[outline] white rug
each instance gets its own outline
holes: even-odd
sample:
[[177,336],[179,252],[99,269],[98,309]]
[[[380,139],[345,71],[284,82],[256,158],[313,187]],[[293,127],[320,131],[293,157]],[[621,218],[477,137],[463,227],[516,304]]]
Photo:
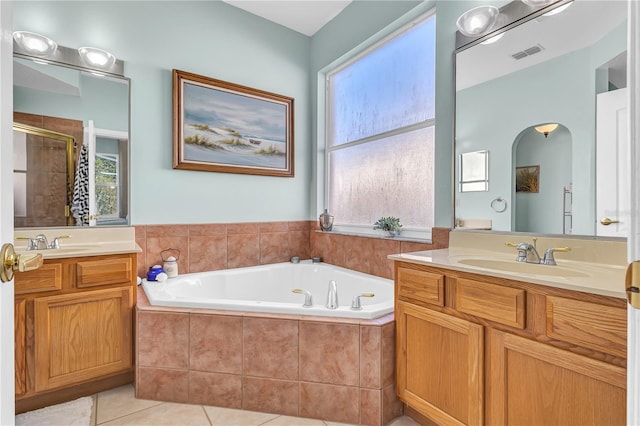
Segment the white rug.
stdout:
[[91,420],[93,401],[93,397],[83,397],[72,401],[47,407],[17,415],[15,421],[15,425],[34,426],[91,426]]

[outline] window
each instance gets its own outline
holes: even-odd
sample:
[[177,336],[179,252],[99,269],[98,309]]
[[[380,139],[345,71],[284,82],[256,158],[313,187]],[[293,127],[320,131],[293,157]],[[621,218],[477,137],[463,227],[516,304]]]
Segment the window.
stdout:
[[115,154],[96,153],[95,175],[96,185],[96,203],[98,216],[102,219],[118,218],[120,210],[119,199],[120,199],[119,190],[120,185],[119,178],[119,156]]
[[325,198],[326,206],[336,218],[336,230],[346,226],[370,230],[380,216],[400,217],[404,231],[419,231],[423,237],[433,226],[434,175],[435,47],[435,14],[426,18],[412,23],[393,35],[379,42],[360,55],[327,74],[326,129],[326,175]]

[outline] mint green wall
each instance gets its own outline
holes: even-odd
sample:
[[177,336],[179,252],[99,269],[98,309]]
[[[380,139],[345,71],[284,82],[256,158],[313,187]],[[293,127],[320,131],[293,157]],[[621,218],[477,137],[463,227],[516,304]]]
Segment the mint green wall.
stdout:
[[[425,12],[435,4],[437,8],[436,138],[436,226],[452,226],[453,78],[453,51],[455,47],[455,21],[462,12],[479,4],[475,1],[358,1],[354,2],[312,38],[307,37],[218,1],[136,1],[118,2],[34,1],[16,2],[14,8],[14,28],[39,32],[53,38],[60,44],[72,48],[88,45],[107,49],[125,62],[125,73],[131,80],[131,140],[132,144],[131,215],[133,224],[292,220],[314,219],[323,206],[316,191],[317,182],[323,180],[323,170],[317,168],[316,142],[317,128],[318,72],[379,32],[406,14],[404,21]],[[295,179],[176,170],[172,169],[171,110],[171,71],[175,68],[269,91],[295,98]]]
[[[444,227],[452,227],[452,171],[454,103],[453,54],[455,47],[456,19],[465,11],[480,4],[478,1],[357,1],[352,3],[339,15],[318,32],[312,39],[311,71],[313,134],[321,147],[324,134],[324,129],[315,127],[324,108],[322,86],[318,84],[318,74],[341,61],[344,55],[361,50],[356,47],[370,45],[384,35],[391,33],[405,23],[436,7],[436,78],[435,177],[436,186],[435,199],[435,226]],[[312,194],[312,215],[321,212],[324,207],[324,194],[317,192],[314,184],[311,188]],[[323,181],[322,157],[324,153],[321,149],[318,156],[313,159],[319,182]],[[505,3],[505,0],[489,2],[498,6]]]
[[14,86],[14,111],[82,120],[87,125],[89,120],[93,120],[95,128],[123,131],[128,131],[129,117],[126,107],[129,101],[129,92],[127,84],[97,77],[80,74],[79,79],[80,96],[71,96]]
[[[86,45],[99,47],[110,51],[125,62],[125,75],[131,79],[131,224],[228,222],[290,220],[305,220],[309,218],[309,184],[312,179],[310,164],[311,153],[309,113],[309,38],[219,1],[38,1],[14,2],[14,28],[42,33],[54,39],[61,45],[74,48]],[[174,68],[284,95],[295,98],[295,178],[283,178],[177,170],[172,169],[172,72]]]
[[[456,217],[463,219],[492,219],[493,229],[509,231],[514,229],[514,214],[513,164],[512,147],[521,131],[531,126],[555,121],[566,127],[572,136],[571,156],[565,160],[572,162],[573,204],[573,234],[594,235],[595,228],[595,114],[596,68],[626,49],[626,26],[622,25],[592,47],[585,48],[482,84],[457,92],[456,154],[485,149],[489,149],[489,192],[457,193]],[[497,213],[491,209],[491,199],[502,197],[507,200],[509,208],[503,213]],[[556,196],[561,200],[561,192]]]
[[560,126],[545,138],[532,127],[525,130],[517,136],[514,145],[515,167],[538,165],[540,169],[539,192],[535,193],[515,192],[515,231],[551,234],[562,234],[564,217],[563,194],[564,187],[569,186],[572,181],[572,171],[573,165],[567,159],[572,157],[572,139],[571,134],[564,126]]

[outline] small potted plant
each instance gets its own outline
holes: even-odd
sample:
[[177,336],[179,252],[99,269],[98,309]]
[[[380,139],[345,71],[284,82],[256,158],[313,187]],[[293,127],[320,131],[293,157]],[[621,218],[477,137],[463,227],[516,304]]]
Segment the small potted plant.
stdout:
[[374,225],[373,229],[376,230],[380,229],[386,232],[388,236],[392,237],[399,236],[402,226],[399,218],[391,217],[382,217],[376,221]]

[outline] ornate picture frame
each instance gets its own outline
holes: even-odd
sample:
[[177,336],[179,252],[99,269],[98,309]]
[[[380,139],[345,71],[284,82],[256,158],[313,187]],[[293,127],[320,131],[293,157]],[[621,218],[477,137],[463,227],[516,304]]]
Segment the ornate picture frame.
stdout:
[[189,170],[288,177],[294,177],[294,99],[284,96],[174,69],[173,74],[173,168]]

